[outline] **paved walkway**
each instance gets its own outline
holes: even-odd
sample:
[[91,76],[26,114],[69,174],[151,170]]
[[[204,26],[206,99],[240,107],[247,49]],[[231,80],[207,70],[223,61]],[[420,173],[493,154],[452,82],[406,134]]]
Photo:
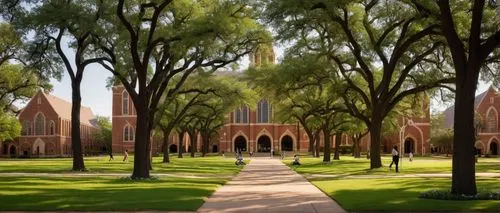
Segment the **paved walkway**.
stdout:
[[318,212],[339,213],[346,212],[334,201],[310,183],[302,176],[291,170],[277,159],[258,158],[254,158],[237,176],[225,185],[220,188],[211,196],[206,201],[198,211],[202,213],[213,212],[254,212],[258,213],[265,212]]

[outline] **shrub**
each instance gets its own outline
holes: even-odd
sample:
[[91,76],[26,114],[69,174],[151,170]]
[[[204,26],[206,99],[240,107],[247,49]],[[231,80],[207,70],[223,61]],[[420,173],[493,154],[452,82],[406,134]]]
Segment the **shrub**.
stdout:
[[473,196],[463,195],[459,195],[451,194],[451,191],[445,190],[440,190],[432,189],[434,190],[429,190],[424,192],[420,194],[419,198],[429,199],[446,200],[500,200],[500,191],[494,191],[480,190],[477,194]]

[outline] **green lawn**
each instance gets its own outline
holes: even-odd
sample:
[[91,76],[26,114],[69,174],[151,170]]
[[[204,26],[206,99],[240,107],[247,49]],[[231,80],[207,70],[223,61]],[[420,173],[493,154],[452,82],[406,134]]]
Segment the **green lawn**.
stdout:
[[[447,178],[435,178],[431,179],[425,178],[401,178],[397,179],[391,178],[383,179],[342,179],[313,181],[311,182],[328,195],[332,197],[344,208],[349,211],[414,211],[448,211],[452,212],[465,211],[481,211],[500,212],[500,201],[487,200],[463,201],[451,201],[422,199],[418,198],[419,194],[424,191],[431,189],[448,189],[451,184],[451,180]],[[500,190],[500,179],[477,179],[478,189]]]
[[[153,174],[166,174],[179,175],[175,177],[163,177],[156,179],[141,181],[133,181],[127,178],[131,174],[133,166],[133,156],[128,162],[121,162],[122,156],[117,156],[114,161],[108,162],[108,157],[95,157],[85,158],[86,167],[91,171],[85,173],[95,173],[93,177],[75,176],[56,176],[60,174],[75,174],[70,172],[72,160],[68,158],[38,159],[0,159],[0,173],[19,172],[36,173],[40,172],[57,174],[54,176],[17,176],[13,177],[0,175],[0,210],[69,210],[88,211],[95,210],[110,211],[157,210],[180,211],[193,211],[199,208],[203,203],[205,198],[212,194],[215,190],[243,168],[234,165],[234,159],[218,157],[199,157],[195,158],[187,157],[180,159],[176,157],[171,157],[171,164],[165,164],[161,163],[162,158],[154,158]],[[120,173],[116,176],[103,176],[102,173]]]
[[[388,167],[391,161],[391,157],[382,157],[382,162],[384,167],[377,169],[370,169],[369,159],[363,158],[356,159],[350,156],[341,156],[339,160],[335,160],[328,164],[323,163],[322,158],[302,157],[300,160],[302,165],[297,167],[291,166],[292,158],[287,158],[283,161],[297,172],[303,174],[351,175],[371,175],[375,174],[392,175],[397,175],[394,171],[394,165],[392,171],[389,171]],[[413,162],[409,162],[407,158],[403,159],[402,166],[400,161],[400,174],[434,173],[451,173],[452,167],[452,160],[448,158],[416,157]],[[476,166],[476,172],[500,172],[500,158],[480,158]]]
[[[155,157],[153,161],[153,169],[152,173],[160,173],[194,175],[232,175],[237,173],[241,169],[234,165],[234,158],[212,157],[200,157],[192,158],[188,156],[184,156],[181,160],[175,156],[170,156],[171,163],[167,164],[162,164],[162,157]],[[72,158],[56,158],[20,159],[0,158],[0,173],[20,172],[35,173],[59,173],[70,172],[72,165]],[[114,160],[109,163],[107,155],[102,157],[85,157],[85,165],[89,173],[131,173],[133,169],[133,157],[131,155],[128,163],[122,161],[123,156],[115,156]]]
[[64,178],[54,177],[0,177],[0,210],[69,210],[88,211],[93,210],[112,211],[125,210],[129,211],[136,210],[158,210],[181,211],[193,211],[199,208],[203,203],[205,198],[213,193],[217,187],[223,184],[225,180],[218,178],[207,179],[181,178],[162,178],[157,180],[137,181],[114,177],[68,177]]

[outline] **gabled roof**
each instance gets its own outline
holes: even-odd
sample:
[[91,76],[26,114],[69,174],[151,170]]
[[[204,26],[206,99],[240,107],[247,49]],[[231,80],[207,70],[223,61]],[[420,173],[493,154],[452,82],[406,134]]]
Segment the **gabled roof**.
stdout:
[[[452,129],[454,124],[454,105],[448,108],[443,112],[444,116],[444,127]],[[474,104],[474,109],[476,110],[483,100],[488,93],[488,92],[492,91],[496,93],[497,92],[495,88],[492,87],[494,86],[490,86],[487,90],[480,94],[475,97]]]
[[[41,92],[47,99],[54,110],[61,118],[71,120],[71,115],[72,103],[70,102],[50,94],[47,94],[43,92]],[[88,107],[82,105],[81,107],[80,114],[80,122],[84,124],[94,126],[92,122],[94,118],[94,116],[92,110]]]

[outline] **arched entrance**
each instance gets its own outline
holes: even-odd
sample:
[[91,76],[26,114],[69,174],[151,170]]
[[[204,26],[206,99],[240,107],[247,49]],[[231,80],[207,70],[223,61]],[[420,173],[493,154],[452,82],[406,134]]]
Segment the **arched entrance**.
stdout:
[[406,138],[404,144],[404,152],[405,154],[410,153],[410,152],[415,153],[415,141],[411,138]]
[[260,152],[271,152],[271,140],[268,136],[264,135],[263,135],[259,137],[257,144],[257,151]]
[[169,146],[169,153],[177,153],[178,152],[178,148],[177,145],[173,144]]
[[236,152],[240,151],[243,152],[247,151],[247,142],[245,138],[245,137],[240,135],[236,139],[235,137],[234,144],[234,151]]
[[286,135],[283,138],[282,136],[281,143],[281,151],[293,151],[293,140],[290,136]]
[[17,154],[16,146],[12,145],[11,145],[9,149],[9,153],[7,153],[11,156],[16,156]]
[[45,142],[39,138],[38,138],[33,145],[33,148],[32,153],[35,155],[45,155]]
[[218,151],[218,146],[217,145],[213,145],[212,147],[212,151],[213,153],[217,153]]
[[490,142],[490,146],[489,149],[491,154],[493,155],[497,155],[499,154],[498,151],[498,144],[499,144],[497,140],[495,139],[494,139]]

